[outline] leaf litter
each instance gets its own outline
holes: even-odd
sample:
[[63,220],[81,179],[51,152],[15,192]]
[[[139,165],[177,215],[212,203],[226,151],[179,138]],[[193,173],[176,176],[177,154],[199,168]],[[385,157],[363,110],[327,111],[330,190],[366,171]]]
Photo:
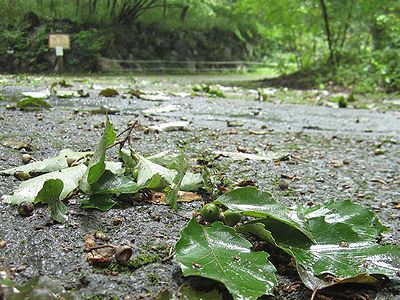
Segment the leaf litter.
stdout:
[[[210,278],[222,282],[232,294],[235,299],[255,299],[262,295],[272,295],[277,283],[275,277],[276,268],[269,262],[267,252],[251,252],[251,244],[241,234],[250,234],[281,249],[293,258],[300,277],[305,285],[316,293],[321,289],[335,284],[353,282],[374,284],[382,275],[392,278],[398,278],[400,269],[400,248],[395,245],[382,245],[376,242],[380,235],[387,230],[379,221],[371,211],[366,208],[348,201],[331,202],[311,208],[305,207],[290,208],[274,200],[270,194],[247,187],[240,188],[221,196],[215,202],[222,210],[227,209],[242,213],[249,219],[232,228],[218,221],[210,225],[193,218],[182,232],[181,237],[176,246],[176,258],[181,266],[185,276],[194,275]],[[66,156],[61,154],[51,161],[56,166],[45,169],[43,161],[2,171],[2,175],[14,175],[18,168],[23,168],[34,176],[41,173],[46,173],[25,181],[11,194],[3,196],[4,201],[15,204],[26,202],[48,203],[52,218],[59,222],[65,221],[67,216],[67,206],[62,201],[79,189],[90,197],[85,207],[97,208],[104,211],[118,204],[118,194],[135,194],[141,190],[150,188],[165,192],[164,197],[173,208],[177,204],[167,199],[169,192],[182,189],[187,167],[185,162],[177,159],[181,154],[173,155],[163,153],[145,158],[131,149],[121,149],[120,154],[122,162],[117,165],[104,159],[107,148],[115,144],[117,137],[107,117],[105,130],[93,155],[86,153],[76,153],[75,165],[69,164]],[[188,183],[196,192],[202,183],[194,173]],[[238,279],[225,280],[223,274],[240,272],[245,274]],[[190,253],[194,245],[203,254]],[[180,192],[172,193],[175,202]],[[245,283],[241,282],[242,278],[251,278]],[[264,281],[263,288],[257,284]],[[65,178],[72,179],[72,183]],[[227,258],[233,259],[227,262]]]
[[[166,200],[172,207],[176,208],[180,190],[195,192],[203,185],[203,179],[201,175],[187,172],[189,168],[188,161],[183,152],[176,155],[168,155],[164,158],[156,154],[152,159],[165,163],[166,167],[153,162],[138,154],[134,150],[123,149],[124,144],[129,140],[129,135],[132,129],[136,125],[135,121],[124,133],[129,134],[124,139],[117,141],[121,134],[117,136],[111,123],[106,116],[104,131],[94,152],[75,152],[69,149],[64,149],[55,157],[0,171],[0,175],[6,175],[27,174],[26,179],[11,194],[2,196],[2,200],[6,203],[18,205],[25,202],[36,203],[48,203],[52,219],[59,222],[64,222],[67,218],[67,207],[63,201],[72,195],[78,193],[87,195],[81,204],[86,208],[93,208],[105,211],[118,204],[119,195],[133,195],[148,189],[166,193]],[[117,145],[121,148],[120,152],[121,162],[106,161],[106,153],[109,148]],[[191,199],[199,199],[191,195]]]

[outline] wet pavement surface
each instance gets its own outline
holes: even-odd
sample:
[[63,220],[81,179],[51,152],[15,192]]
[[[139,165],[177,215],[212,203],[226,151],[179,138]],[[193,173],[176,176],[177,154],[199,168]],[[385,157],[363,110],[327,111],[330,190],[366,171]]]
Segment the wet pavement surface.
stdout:
[[[26,142],[32,145],[31,155],[38,159],[56,156],[61,149],[70,148],[77,151],[94,148],[103,129],[104,114],[93,111],[107,106],[114,126],[122,131],[131,120],[137,120],[141,126],[133,132],[136,151],[146,155],[176,149],[176,144],[183,140],[189,143],[188,154],[194,167],[199,157],[206,157],[213,172],[224,175],[227,181],[232,183],[253,179],[260,188],[270,191],[276,199],[289,205],[322,203],[331,200],[349,199],[372,208],[390,231],[382,237],[382,243],[398,243],[400,239],[400,146],[400,111],[380,112],[376,111],[274,103],[255,101],[254,93],[241,89],[226,88],[226,98],[211,98],[206,95],[191,96],[189,83],[178,79],[159,81],[124,79],[94,79],[83,82],[72,82],[73,87],[63,89],[74,91],[82,88],[91,95],[86,98],[73,97],[63,99],[52,96],[47,100],[53,109],[31,112],[7,109],[6,105],[14,105],[13,97],[20,97],[21,91],[41,91],[49,87],[52,78],[41,79],[36,82],[17,82],[10,77],[3,77],[0,87],[0,95],[4,96],[0,103],[0,170],[21,164],[21,152],[2,145],[2,140],[9,139]],[[106,233],[110,244],[132,246],[134,259],[145,254],[163,258],[178,239],[180,231],[202,203],[181,203],[175,212],[166,206],[140,202],[104,213],[80,208],[78,197],[72,197],[69,206],[69,221],[65,224],[52,224],[46,207],[36,208],[33,217],[21,218],[14,207],[0,203],[0,239],[8,243],[0,251],[0,269],[13,276],[15,282],[22,284],[34,278],[50,277],[59,293],[65,292],[78,299],[152,299],[162,289],[176,290],[185,282],[177,265],[173,260],[151,262],[129,272],[107,271],[89,266],[83,246],[86,236],[98,231]],[[274,299],[309,299],[312,293],[300,283],[295,272],[282,265],[278,270],[279,286]],[[400,288],[387,284],[384,289],[362,288],[355,293],[367,297],[353,299],[397,299]],[[189,125],[182,131],[157,132],[147,129],[165,122],[189,121]],[[18,183],[14,177],[0,177],[0,194],[10,193]],[[284,159],[263,161],[244,159],[238,153],[265,156],[272,153]],[[98,96],[99,89],[112,86],[121,94],[109,98]],[[137,98],[124,92],[132,88],[146,92],[150,97]],[[282,177],[289,182],[289,189],[282,191],[277,187]],[[345,299],[340,295],[325,299]],[[118,224],[112,221],[117,217],[123,220]]]

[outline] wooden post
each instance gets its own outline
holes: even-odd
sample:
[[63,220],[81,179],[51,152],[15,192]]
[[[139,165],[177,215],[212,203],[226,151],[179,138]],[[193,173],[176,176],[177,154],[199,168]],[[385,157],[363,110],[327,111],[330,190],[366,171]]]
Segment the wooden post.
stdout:
[[64,49],[70,49],[70,38],[68,34],[50,34],[49,37],[49,48],[55,48],[56,56],[56,68],[58,72],[60,74],[64,72]]
[[59,46],[58,46],[54,49],[56,49],[57,65],[57,70],[59,74],[62,74],[64,71],[64,66],[63,51],[63,47]]

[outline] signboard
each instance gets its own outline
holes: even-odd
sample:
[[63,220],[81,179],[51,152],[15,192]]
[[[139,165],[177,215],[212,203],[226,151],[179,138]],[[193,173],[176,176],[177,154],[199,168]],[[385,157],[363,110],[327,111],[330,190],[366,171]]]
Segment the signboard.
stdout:
[[63,47],[58,46],[54,49],[56,49],[56,56],[63,56]]
[[55,48],[60,47],[64,49],[70,49],[70,38],[68,34],[50,34],[49,37],[49,48]]

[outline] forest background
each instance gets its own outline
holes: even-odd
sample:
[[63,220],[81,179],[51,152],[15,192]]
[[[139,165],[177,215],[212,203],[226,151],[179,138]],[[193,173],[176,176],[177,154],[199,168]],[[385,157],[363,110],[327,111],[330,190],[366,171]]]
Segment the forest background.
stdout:
[[[190,67],[189,72],[200,68],[201,62],[217,62],[206,65],[220,69],[225,66],[220,61],[257,61],[273,67],[274,72],[282,76],[295,78],[305,88],[335,85],[350,88],[355,94],[378,91],[392,92],[400,90],[400,2],[393,0],[99,0],[0,0],[0,72],[7,72],[11,60],[17,72],[37,73],[54,71],[56,58],[54,50],[48,47],[48,33],[68,33],[71,37],[71,49],[65,51],[65,68],[69,73],[108,72],[119,72],[132,68],[131,60],[142,61],[155,60],[169,61],[168,67]],[[257,72],[262,65],[254,65],[246,71]],[[142,69],[137,63],[134,67]]]

